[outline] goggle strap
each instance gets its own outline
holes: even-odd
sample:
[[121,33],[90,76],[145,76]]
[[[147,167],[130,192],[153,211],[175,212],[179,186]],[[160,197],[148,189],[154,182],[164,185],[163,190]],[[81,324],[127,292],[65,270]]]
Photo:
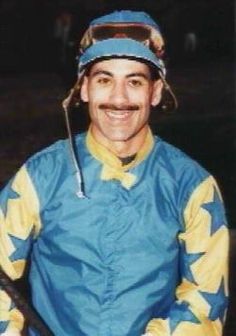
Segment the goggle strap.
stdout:
[[83,53],[92,43],[93,38],[92,37],[92,27],[89,27],[86,32],[85,32],[81,41],[80,42],[80,53]]
[[176,97],[173,91],[170,86],[167,82],[161,71],[158,72],[161,79],[163,83],[164,87],[165,90],[168,91],[168,92],[171,96],[173,100],[174,104],[174,109],[177,109],[178,107],[178,102]]

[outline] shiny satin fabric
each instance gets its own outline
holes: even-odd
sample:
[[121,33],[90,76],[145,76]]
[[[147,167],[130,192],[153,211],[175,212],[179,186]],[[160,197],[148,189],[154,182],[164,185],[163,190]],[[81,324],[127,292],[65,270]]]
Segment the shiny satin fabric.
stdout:
[[[2,194],[1,205],[4,228],[3,243],[4,255],[3,259],[4,267],[12,277],[19,277],[22,273],[27,255],[31,256],[30,280],[33,294],[33,304],[57,336],[80,335],[117,336],[138,336],[147,331],[152,332],[154,336],[204,335],[213,336],[221,334],[227,303],[227,255],[228,237],[223,205],[216,182],[206,171],[180,151],[155,136],[141,159],[126,170],[136,178],[127,188],[115,174],[103,180],[102,173],[104,165],[112,165],[112,159],[106,160],[106,155],[100,158],[84,133],[76,138],[87,199],[78,199],[75,192],[73,173],[71,169],[66,141],[60,141],[29,159]],[[6,329],[9,323],[6,318],[1,325]],[[10,302],[4,305],[11,312]],[[214,273],[209,275],[209,268]],[[31,335],[37,334],[31,330]]]

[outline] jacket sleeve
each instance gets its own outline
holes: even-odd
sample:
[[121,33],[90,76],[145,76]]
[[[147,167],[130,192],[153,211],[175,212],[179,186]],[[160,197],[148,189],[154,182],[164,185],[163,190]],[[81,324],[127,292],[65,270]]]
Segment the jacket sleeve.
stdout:
[[[30,251],[31,246],[41,227],[39,213],[39,202],[32,182],[25,166],[23,166],[18,172],[15,177],[2,191],[0,195],[0,266],[5,273],[13,280],[20,278],[24,271],[27,257]],[[18,332],[23,329],[24,320],[23,316],[16,307],[2,287],[0,290],[0,333],[13,334]]]
[[223,326],[225,318],[228,300],[228,251],[229,239],[228,230],[226,224],[225,212],[221,196],[215,180],[211,177],[207,177],[193,192],[190,197],[184,210],[183,215],[185,230],[179,235],[180,247],[180,283],[176,290],[176,300],[171,307],[168,315],[165,319],[157,317],[149,322],[145,331],[154,336],[221,336],[223,333]]

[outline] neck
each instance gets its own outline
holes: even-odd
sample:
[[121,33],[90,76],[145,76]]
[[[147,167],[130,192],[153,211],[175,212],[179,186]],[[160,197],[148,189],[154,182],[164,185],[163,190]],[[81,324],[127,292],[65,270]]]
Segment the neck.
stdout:
[[123,167],[124,166],[130,164],[131,162],[135,160],[136,154],[136,153],[134,154],[129,156],[123,157],[119,157],[119,158],[121,162]]
[[149,127],[145,125],[137,134],[133,136],[129,139],[120,141],[118,140],[111,140],[98,133],[93,131],[93,127],[91,127],[91,131],[95,140],[99,143],[104,146],[115,155],[120,158],[124,158],[130,156],[131,156],[138,152],[142,146],[146,138]]

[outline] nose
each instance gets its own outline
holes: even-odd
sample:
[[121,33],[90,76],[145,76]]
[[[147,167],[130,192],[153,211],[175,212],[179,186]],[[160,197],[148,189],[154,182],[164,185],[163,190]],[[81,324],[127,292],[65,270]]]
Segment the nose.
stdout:
[[126,86],[124,81],[120,80],[113,83],[112,90],[111,90],[109,99],[111,103],[119,107],[120,106],[122,106],[122,104],[126,104],[128,101],[128,94]]

